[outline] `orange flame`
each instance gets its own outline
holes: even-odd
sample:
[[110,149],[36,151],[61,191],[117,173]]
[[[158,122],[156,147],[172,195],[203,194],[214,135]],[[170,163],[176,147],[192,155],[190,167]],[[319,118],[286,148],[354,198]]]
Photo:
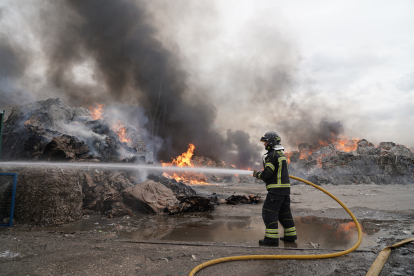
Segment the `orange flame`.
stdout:
[[[201,173],[193,173],[189,172],[177,173],[164,172],[163,175],[165,177],[186,183],[202,185],[208,185],[206,177]],[[195,147],[191,142],[188,147],[187,152],[182,153],[182,154],[174,159],[169,163],[165,163],[161,162],[162,166],[171,166],[173,165],[181,167],[194,167],[191,161]]]
[[194,167],[194,166],[191,162],[191,158],[192,158],[195,147],[194,145],[190,143],[188,147],[187,152],[182,153],[181,156],[179,156],[170,163],[162,163],[163,166],[174,165],[181,167],[186,166]]
[[[330,145],[334,145],[336,149],[342,151],[346,152],[355,151],[357,148],[357,143],[359,139],[355,138],[351,139],[344,135],[337,137],[332,133],[332,138],[331,138],[326,141],[320,140],[318,141],[319,147],[314,146],[308,150],[306,148],[301,150],[299,159],[305,159],[309,156],[315,151],[319,150],[321,147],[325,147]],[[287,162],[290,163],[290,159],[294,152],[290,152],[288,148],[285,153],[286,159],[287,157]],[[318,165],[316,166],[320,167],[322,166],[321,162],[321,158],[325,155],[320,155],[317,157]]]
[[88,109],[91,111],[92,117],[95,120],[102,119],[103,113],[103,109],[105,106],[106,105],[102,104],[95,103],[95,107],[93,106],[89,107]]
[[349,139],[345,136],[344,136],[340,139],[336,141],[335,140],[335,145],[338,150],[341,150],[346,152],[355,151],[357,148],[357,143],[358,139]]
[[125,126],[119,121],[116,124],[112,125],[111,129],[117,134],[121,142],[123,142],[131,144],[131,140],[129,139],[128,139]]

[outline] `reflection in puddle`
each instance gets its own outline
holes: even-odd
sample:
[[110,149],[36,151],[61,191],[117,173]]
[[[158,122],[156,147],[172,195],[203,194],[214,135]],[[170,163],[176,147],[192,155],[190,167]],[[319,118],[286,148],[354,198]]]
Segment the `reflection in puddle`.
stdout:
[[[47,231],[61,231],[67,233],[78,231],[99,231],[103,232],[116,230],[119,234],[119,238],[125,238],[143,241],[205,242],[222,242],[227,244],[257,246],[258,240],[263,238],[265,229],[261,217],[239,216],[215,216],[210,213],[188,213],[174,216],[139,215],[129,218],[110,219],[98,217],[92,217],[65,226],[44,228]],[[304,217],[294,217],[298,235],[297,244],[279,242],[281,247],[313,248],[312,244],[318,244],[319,248],[344,250],[354,245],[358,237],[356,226],[352,220],[326,218],[311,216]],[[414,224],[410,222],[365,220],[360,220],[363,231],[363,237],[360,249],[377,245],[376,241],[378,237],[389,237],[391,233],[398,229],[414,229]],[[403,236],[397,237],[393,234],[395,238],[407,238]],[[283,231],[281,225],[279,229]]]
[[[263,239],[265,228],[261,218],[243,217],[239,217],[239,219],[232,219],[224,221],[223,218],[207,222],[203,220],[179,225],[164,225],[159,227],[143,228],[128,233],[123,231],[119,237],[140,240],[160,240],[177,241],[224,242],[228,244],[234,244],[257,245],[259,239]],[[303,248],[313,248],[310,242],[314,244],[318,244],[319,248],[330,249],[346,249],[352,246],[356,243],[358,236],[356,225],[353,221],[338,219],[324,218],[309,216],[307,217],[294,217],[298,238],[294,247]],[[367,237],[368,235],[372,236],[381,231],[379,225],[368,221],[361,222],[363,231],[363,238],[360,248],[372,246],[376,245],[374,237]],[[292,247],[292,244],[281,242],[280,247]],[[283,228],[279,224],[279,230]]]

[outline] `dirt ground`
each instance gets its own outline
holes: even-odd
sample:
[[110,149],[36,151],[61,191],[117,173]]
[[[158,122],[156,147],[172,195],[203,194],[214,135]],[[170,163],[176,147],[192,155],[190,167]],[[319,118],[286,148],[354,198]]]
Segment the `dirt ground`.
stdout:
[[[110,223],[113,227],[103,231],[89,228],[82,231],[73,231],[70,225],[54,228],[37,227],[26,225],[16,225],[10,228],[2,227],[0,231],[0,275],[188,275],[192,269],[203,262],[224,257],[244,255],[299,255],[322,254],[342,251],[314,248],[305,248],[300,245],[296,248],[288,247],[282,243],[278,248],[233,243],[192,241],[170,241],[153,238],[145,240],[124,238],[123,230],[115,227],[116,223]],[[381,248],[402,238],[408,238],[414,236],[414,185],[327,185],[322,187],[330,192],[346,204],[360,221],[366,220],[404,222],[410,226],[408,234],[388,233],[383,241],[372,247],[360,248],[348,255],[329,259],[297,260],[253,260],[228,262],[210,266],[201,270],[197,275],[354,275],[365,275]],[[295,216],[314,216],[322,218],[349,219],[349,215],[332,199],[315,188],[305,185],[294,185],[292,189],[292,210]],[[383,270],[380,275],[414,275],[414,243],[393,250]],[[214,193],[226,197],[233,194],[252,194],[265,196],[266,191],[258,184],[238,184],[200,186],[194,187],[199,194],[206,195]],[[220,205],[211,213],[223,219],[238,217],[244,218],[248,217],[260,219],[262,203],[254,205]],[[153,229],[157,229],[157,215],[152,218],[147,216],[145,220],[146,225],[152,224]],[[185,218],[191,221],[191,215]]]

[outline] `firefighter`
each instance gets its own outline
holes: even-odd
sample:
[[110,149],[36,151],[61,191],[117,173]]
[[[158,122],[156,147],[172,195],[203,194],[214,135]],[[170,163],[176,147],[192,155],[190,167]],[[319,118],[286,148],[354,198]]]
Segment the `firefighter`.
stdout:
[[263,157],[263,164],[264,168],[262,172],[253,171],[253,176],[264,181],[268,192],[266,199],[263,205],[262,213],[262,217],[266,227],[265,238],[259,241],[259,245],[278,246],[279,244],[279,237],[278,220],[284,228],[284,234],[280,239],[285,242],[294,242],[297,238],[296,230],[290,208],[290,184],[287,160],[283,152],[284,148],[281,144],[281,139],[277,132],[271,131],[265,134],[260,140],[264,143],[265,148],[267,152]]

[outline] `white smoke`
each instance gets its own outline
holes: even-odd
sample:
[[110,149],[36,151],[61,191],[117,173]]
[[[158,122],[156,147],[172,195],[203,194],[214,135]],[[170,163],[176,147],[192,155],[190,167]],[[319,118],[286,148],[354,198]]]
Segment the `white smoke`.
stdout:
[[63,124],[59,125],[60,130],[64,133],[73,136],[77,137],[85,141],[86,143],[86,140],[92,138],[100,141],[106,145],[106,141],[105,140],[107,136],[106,135],[102,135],[94,132],[90,129],[83,125],[77,122],[72,122],[68,124]]

